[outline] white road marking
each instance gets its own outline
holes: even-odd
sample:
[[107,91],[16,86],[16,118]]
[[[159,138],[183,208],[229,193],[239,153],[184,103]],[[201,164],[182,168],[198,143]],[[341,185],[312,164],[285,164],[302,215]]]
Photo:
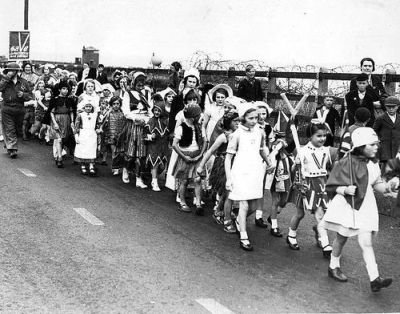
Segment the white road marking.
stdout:
[[31,171],[29,169],[19,168],[17,169],[26,176],[29,177],[36,177],[36,174],[35,174]]
[[88,211],[87,209],[83,208],[72,208],[87,221],[91,224],[93,225],[102,226],[104,225],[104,222],[103,222],[95,216]]
[[215,314],[234,314],[234,312],[233,312],[221,304],[216,301],[216,300],[210,298],[208,299],[196,299],[197,304],[198,303],[208,310],[210,313]]

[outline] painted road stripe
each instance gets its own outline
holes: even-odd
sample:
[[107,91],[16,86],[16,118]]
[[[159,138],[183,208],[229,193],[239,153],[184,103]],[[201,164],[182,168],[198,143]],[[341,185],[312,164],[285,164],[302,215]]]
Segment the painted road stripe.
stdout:
[[28,169],[20,168],[17,169],[26,176],[29,177],[36,177],[36,176],[33,172]]
[[234,314],[234,312],[233,312],[224,306],[213,299],[196,299],[197,304],[198,303],[208,310],[210,313],[215,314]]
[[87,209],[83,208],[72,208],[87,221],[91,224],[93,225],[102,226],[104,225],[104,222],[103,222],[95,216],[88,211]]

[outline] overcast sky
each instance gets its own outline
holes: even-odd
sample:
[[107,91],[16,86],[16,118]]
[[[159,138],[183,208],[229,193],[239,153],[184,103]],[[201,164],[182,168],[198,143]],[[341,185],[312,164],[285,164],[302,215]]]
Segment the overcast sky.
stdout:
[[[186,60],[195,52],[199,50],[212,54],[218,53],[225,59],[245,60],[259,59],[272,66],[299,65],[315,65],[333,67],[344,65],[357,64],[363,56],[372,56],[378,64],[399,63],[400,1],[395,0],[230,0],[30,0],[29,28],[31,32],[31,59],[73,62],[75,57],[80,57],[82,46],[94,46],[100,50],[100,61],[106,65],[147,66],[153,51],[166,63],[176,60]],[[2,8],[0,23],[0,54],[8,56],[9,30],[23,30],[23,0],[1,0]]]

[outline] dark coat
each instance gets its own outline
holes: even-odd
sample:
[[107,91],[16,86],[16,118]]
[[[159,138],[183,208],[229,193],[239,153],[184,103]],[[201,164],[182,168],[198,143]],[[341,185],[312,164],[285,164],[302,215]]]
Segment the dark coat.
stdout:
[[[328,134],[324,146],[334,146],[334,139],[336,126],[341,126],[341,119],[338,111],[334,108],[333,107],[329,109],[329,113],[327,114],[325,122],[328,124],[331,130],[332,134]],[[321,109],[317,109],[314,115],[314,118],[318,118],[317,111]]]
[[108,80],[107,73],[104,72],[104,70],[101,74],[97,75],[96,79],[100,84],[104,84],[108,83]]
[[175,119],[178,112],[184,109],[183,96],[183,94],[182,93],[177,96],[174,99],[171,105],[171,107],[169,115],[169,123],[168,128],[171,134],[173,134],[175,129],[176,121]]
[[[367,90],[370,94],[374,95],[374,101],[375,101],[379,100],[383,105],[384,99],[389,96],[388,95],[382,82],[379,77],[373,75],[372,74],[371,79],[372,84],[368,85]],[[351,80],[350,85],[350,91],[357,90],[356,78],[355,78]]]
[[239,84],[238,88],[238,92],[237,96],[249,102],[252,101],[262,101],[264,98],[264,94],[262,89],[260,80],[256,79],[255,79],[252,84],[247,78],[244,78]]
[[[358,90],[353,90],[346,94],[345,98],[346,100],[349,120],[349,124],[352,125],[355,123],[354,114],[355,116],[355,111],[360,107],[365,107],[369,110],[371,114],[371,118],[367,125],[365,126],[370,127],[372,127],[375,119],[374,114],[374,106],[373,101],[374,103],[375,96],[371,94],[367,91],[363,100],[362,104],[358,94]],[[344,106],[342,106],[341,115],[343,119],[344,111]]]
[[400,117],[397,113],[395,123],[393,123],[388,114],[384,113],[375,120],[373,127],[379,138],[380,142],[379,157],[381,161],[386,161],[390,159],[395,158],[400,146]]

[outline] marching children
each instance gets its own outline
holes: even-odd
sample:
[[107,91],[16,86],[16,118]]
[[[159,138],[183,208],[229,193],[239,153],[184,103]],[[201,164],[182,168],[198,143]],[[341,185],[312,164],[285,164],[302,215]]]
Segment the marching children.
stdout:
[[257,108],[250,104],[242,104],[239,108],[239,115],[241,119],[241,123],[238,128],[232,135],[229,141],[225,160],[226,182],[226,189],[230,191],[229,198],[234,201],[239,201],[239,214],[236,221],[236,226],[240,234],[240,247],[247,251],[252,251],[253,247],[249,241],[246,229],[246,224],[247,216],[256,210],[261,205],[260,200],[263,196],[263,186],[264,172],[263,159],[269,167],[270,162],[267,156],[265,148],[265,141],[263,133],[259,127],[257,127],[258,113]]
[[59,92],[59,96],[51,99],[48,110],[43,121],[43,123],[50,125],[49,137],[53,140],[53,149],[55,161],[58,168],[62,168],[63,166],[62,154],[64,143],[71,135],[73,131],[72,128],[74,119],[75,103],[68,97],[69,89],[69,84],[63,81],[58,84]]
[[228,197],[229,193],[226,189],[226,177],[224,164],[225,160],[226,152],[230,135],[238,128],[239,120],[238,112],[228,112],[223,117],[223,128],[224,132],[218,136],[214,143],[205,154],[197,169],[197,173],[200,174],[204,173],[205,166],[207,162],[214,153],[216,155],[209,179],[213,190],[219,197],[219,202],[213,214],[213,217],[216,222],[220,224],[223,219],[224,231],[228,233],[235,233],[236,229],[231,218],[232,201]]
[[100,131],[97,126],[98,126],[98,113],[94,111],[94,105],[91,103],[86,103],[82,108],[83,112],[80,112],[77,116],[75,124],[75,137],[76,145],[74,154],[76,162],[80,162],[81,166],[81,173],[85,175],[88,174],[87,163],[89,166],[89,173],[92,177],[96,175],[95,165],[95,161],[97,156],[97,135]]
[[294,164],[292,155],[286,150],[287,146],[286,136],[289,118],[282,112],[279,112],[277,122],[273,130],[275,137],[274,141],[271,144],[271,160],[275,156],[276,163],[276,167],[273,173],[266,175],[266,179],[265,188],[270,190],[271,196],[271,211],[268,220],[271,224],[271,228],[270,232],[273,237],[281,237],[283,236],[278,225],[277,215],[286,205],[289,200],[291,188],[293,183],[292,170],[293,164]]
[[122,132],[123,132],[126,123],[126,119],[121,109],[121,104],[122,100],[118,96],[114,96],[110,99],[109,106],[110,104],[110,109],[106,115],[101,126],[101,130],[103,133],[104,144],[106,147],[106,151],[111,150],[112,163],[111,167],[113,175],[119,175],[119,169],[123,167],[124,154],[124,150],[123,143],[119,140]]
[[173,171],[173,175],[178,182],[179,186],[178,191],[180,201],[180,205],[179,209],[184,212],[191,212],[190,208],[186,203],[186,190],[190,179],[194,184],[196,200],[195,204],[196,208],[196,214],[200,216],[204,216],[204,210],[201,201],[201,191],[202,193],[201,177],[197,174],[196,170],[205,151],[207,146],[207,142],[205,137],[202,133],[201,125],[199,121],[201,116],[201,109],[197,102],[197,97],[195,101],[189,101],[184,110],[184,114],[185,120],[175,130],[175,132],[172,146],[174,150],[178,155]]
[[294,250],[299,250],[300,248],[297,242],[297,231],[300,221],[304,218],[305,210],[309,210],[314,215],[318,225],[313,227],[316,237],[318,246],[322,248],[324,258],[329,256],[333,248],[329,244],[328,234],[325,228],[320,224],[327,206],[328,198],[325,190],[325,186],[328,176],[328,172],[336,157],[336,151],[324,145],[326,139],[327,131],[326,125],[313,120],[307,130],[310,140],[307,145],[301,147],[297,153],[296,162],[299,168],[299,173],[301,185],[295,198],[297,213],[291,219],[287,242],[290,248]]
[[376,292],[392,283],[392,278],[380,278],[373,247],[373,238],[379,230],[379,214],[374,192],[387,193],[393,192],[398,186],[398,182],[384,182],[381,178],[381,172],[378,163],[374,162],[378,149],[379,139],[373,129],[366,127],[360,127],[353,132],[351,138],[353,145],[352,152],[339,161],[332,170],[326,186],[328,192],[332,198],[322,222],[324,227],[337,233],[334,242],[328,270],[328,276],[340,282],[347,282],[347,278],[342,272],[340,266],[340,259],[342,251],[348,237],[358,236],[358,242],[361,248],[364,260],[370,280],[371,291]]
[[143,134],[147,143],[147,152],[146,163],[151,165],[152,180],[151,185],[153,191],[161,191],[159,187],[157,177],[159,169],[165,169],[168,160],[167,157],[169,153],[168,140],[169,131],[168,130],[168,117],[165,108],[164,101],[158,101],[154,103],[152,110],[153,116],[145,125]]
[[377,117],[374,123],[373,128],[377,134],[380,141],[379,155],[379,159],[383,166],[387,163],[388,160],[395,158],[398,152],[400,145],[400,118],[397,114],[400,102],[396,97],[390,96],[384,100],[386,111],[381,115]]

